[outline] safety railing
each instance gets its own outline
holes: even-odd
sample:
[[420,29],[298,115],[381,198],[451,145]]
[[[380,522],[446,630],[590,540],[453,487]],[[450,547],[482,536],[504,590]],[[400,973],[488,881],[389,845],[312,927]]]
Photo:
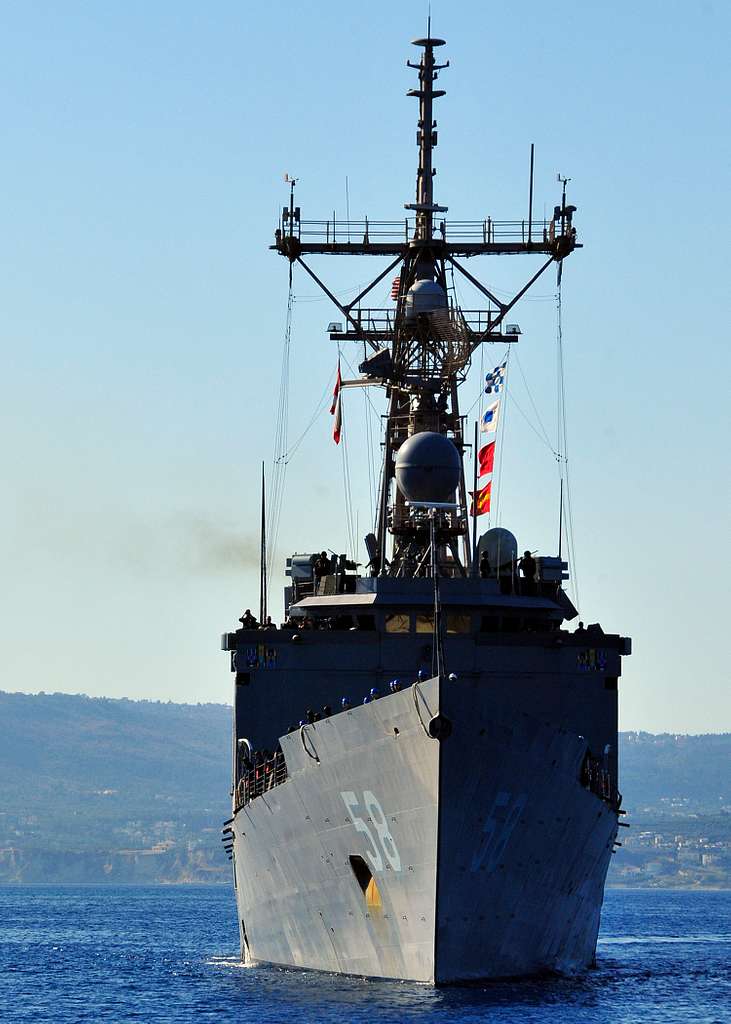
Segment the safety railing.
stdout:
[[348,221],[338,220],[334,218],[326,220],[303,220],[299,222],[299,239],[304,240],[315,240],[329,242],[356,242],[360,243],[392,241],[402,241],[407,242],[414,236],[415,224],[412,218],[394,221],[371,221],[367,219],[360,221]]
[[[395,309],[379,308],[354,308],[349,314],[361,333],[379,333],[393,331],[395,324]],[[444,310],[441,318],[444,322],[466,328],[475,333],[482,333],[490,328],[492,322],[498,315],[497,311],[493,312],[485,310],[468,310],[453,308]],[[346,333],[355,333],[356,329],[351,321],[346,321],[344,325],[337,324],[338,329],[344,326]],[[330,333],[340,334],[343,330],[337,330]]]
[[[287,235],[293,233],[302,241],[319,241],[327,244],[351,242],[361,244],[401,241],[407,243],[415,236],[416,224],[413,217],[406,217],[401,220],[388,221],[354,220],[339,220],[335,217],[325,220],[302,220],[291,225],[280,222],[280,232]],[[434,236],[454,242],[467,242],[487,244],[509,242],[526,244],[530,241],[536,243],[548,241],[551,222],[544,220],[532,220],[496,221],[489,217],[479,221],[456,221],[434,220]]]
[[587,754],[582,765],[581,776],[581,784],[596,796],[613,807],[619,807],[619,792],[613,784],[611,774],[598,760],[589,754]]
[[240,776],[235,791],[235,810],[237,811],[255,798],[263,794],[287,780],[287,767],[283,752],[278,752],[269,758],[244,770]]

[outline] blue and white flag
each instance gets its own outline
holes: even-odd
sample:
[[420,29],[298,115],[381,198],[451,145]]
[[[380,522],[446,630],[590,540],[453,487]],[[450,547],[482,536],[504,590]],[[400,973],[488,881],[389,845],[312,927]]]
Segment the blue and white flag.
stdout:
[[499,393],[504,387],[507,360],[501,364],[494,368],[494,370],[486,374],[486,379],[485,393]]
[[481,432],[491,432],[496,430],[500,401],[498,398],[488,406],[481,419],[480,428]]

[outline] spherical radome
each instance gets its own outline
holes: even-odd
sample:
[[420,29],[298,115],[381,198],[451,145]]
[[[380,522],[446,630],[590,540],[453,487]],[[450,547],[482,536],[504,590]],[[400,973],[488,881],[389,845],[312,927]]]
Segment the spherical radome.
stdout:
[[447,308],[447,297],[445,291],[437,282],[430,280],[417,280],[407,291],[404,313],[404,317],[407,322],[414,321],[419,314],[430,313]]
[[452,502],[460,478],[461,462],[459,453],[453,442],[447,436],[434,432],[421,432],[411,436],[401,445],[396,456],[395,467],[396,482],[402,494],[408,501],[437,502]]
[[487,551],[489,564],[492,570],[510,565],[517,560],[518,549],[516,537],[507,529],[500,527],[496,527],[489,530],[479,538],[479,554],[481,555],[483,551]]

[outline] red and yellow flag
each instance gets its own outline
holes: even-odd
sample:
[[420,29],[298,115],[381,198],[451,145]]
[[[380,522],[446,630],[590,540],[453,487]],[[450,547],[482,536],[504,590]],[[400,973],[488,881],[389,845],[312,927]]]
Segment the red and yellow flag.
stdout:
[[492,481],[490,480],[485,486],[474,492],[470,492],[472,503],[470,510],[470,516],[478,516],[490,512],[491,490]]
[[493,472],[495,451],[495,440],[487,444],[479,450],[478,455],[479,476],[487,475]]

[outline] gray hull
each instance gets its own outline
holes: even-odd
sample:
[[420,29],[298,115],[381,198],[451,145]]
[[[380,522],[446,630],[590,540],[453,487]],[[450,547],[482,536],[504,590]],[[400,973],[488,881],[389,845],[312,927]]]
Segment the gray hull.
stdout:
[[288,780],[251,801],[234,816],[234,870],[243,954],[248,960],[325,971],[438,984],[551,971],[574,972],[593,963],[606,872],[617,829],[617,812],[582,786],[578,776],[587,745],[581,737],[538,722],[484,691],[480,699],[468,683],[433,680],[324,720],[281,739],[288,770]]

